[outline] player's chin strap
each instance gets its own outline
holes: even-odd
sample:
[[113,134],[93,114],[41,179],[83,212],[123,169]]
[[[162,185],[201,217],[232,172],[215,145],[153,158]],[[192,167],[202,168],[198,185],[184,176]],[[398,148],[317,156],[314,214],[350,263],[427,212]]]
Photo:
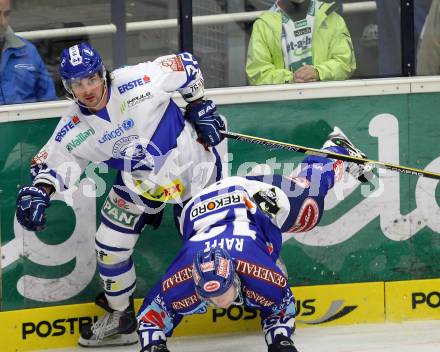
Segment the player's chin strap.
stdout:
[[440,180],[440,174],[424,170],[373,160],[358,158],[353,156],[336,153],[330,151],[317,149],[268,139],[227,131],[220,131],[225,137],[250,143],[264,145],[273,148],[293,151],[306,154],[314,155],[351,162],[363,165],[369,165],[373,167],[400,172],[400,173]]

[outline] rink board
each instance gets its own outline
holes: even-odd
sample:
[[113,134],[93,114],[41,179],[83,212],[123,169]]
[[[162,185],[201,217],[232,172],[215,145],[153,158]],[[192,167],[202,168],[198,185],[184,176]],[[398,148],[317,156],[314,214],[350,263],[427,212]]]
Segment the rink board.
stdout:
[[[299,328],[310,326],[328,326],[367,323],[376,323],[406,319],[440,319],[439,302],[433,300],[435,295],[431,294],[430,304],[438,305],[436,310],[420,309],[411,316],[407,313],[399,315],[398,311],[409,312],[409,308],[405,306],[405,297],[412,292],[425,292],[427,296],[432,292],[438,292],[440,285],[440,279],[384,283],[382,282],[296,287],[292,288],[297,301],[297,323]],[[98,318],[104,312],[92,303],[30,309],[0,313],[0,321],[2,340],[2,352],[23,351],[47,348],[62,348],[76,345],[79,336],[80,326]],[[202,334],[231,333],[260,330],[260,321],[258,313],[251,309],[240,307],[232,307],[227,310],[217,309],[202,315],[195,315],[184,318],[176,330],[174,336],[186,336]],[[142,303],[139,298],[136,302],[136,309]]]
[[[333,189],[326,199],[326,208],[318,226],[306,234],[285,235],[281,253],[289,273],[289,283],[301,286],[338,284],[357,282],[384,282],[440,277],[440,214],[438,181],[390,172],[378,175],[378,187],[365,185],[351,189],[342,197]],[[30,182],[28,165],[50,135],[57,122],[56,113],[50,110],[40,120],[36,110],[20,111],[14,120],[0,119],[0,223],[2,293],[1,310],[6,311],[91,302],[102,289],[97,271],[94,238],[101,208],[115,177],[115,172],[92,164],[80,186],[92,179],[97,186],[96,196],[87,196],[79,189],[63,198],[57,193],[47,211],[47,229],[38,233],[24,231],[14,218],[17,189]],[[285,86],[265,88],[264,98],[270,101],[221,102],[218,110],[228,118],[230,130],[316,148],[320,147],[333,126],[339,126],[371,158],[435,171],[440,169],[440,152],[438,120],[440,113],[440,93],[406,94],[415,86],[397,86],[394,91],[402,94],[383,94],[384,87],[378,82],[374,95],[325,98],[311,94],[335,92],[327,86],[312,90]],[[148,226],[139,238],[133,257],[138,275],[135,296],[142,298],[165,272],[181,247],[181,239],[174,224],[172,207],[167,207],[161,227],[154,232]],[[244,175],[258,163],[271,164],[276,172],[287,174],[303,159],[304,154],[270,149],[264,146],[228,140],[229,159],[225,168],[230,175]],[[255,87],[248,87],[235,94],[237,100],[245,92],[255,98]],[[350,83],[353,93],[361,91],[369,82]],[[278,98],[284,94],[288,99],[273,101],[272,92]],[[299,94],[310,99],[290,99]],[[376,187],[379,191],[371,194]]]
[[440,319],[440,279],[434,279],[430,280],[405,281],[397,282],[391,282],[385,283],[386,293],[385,297],[387,310],[387,320],[399,322],[409,320],[432,319]]

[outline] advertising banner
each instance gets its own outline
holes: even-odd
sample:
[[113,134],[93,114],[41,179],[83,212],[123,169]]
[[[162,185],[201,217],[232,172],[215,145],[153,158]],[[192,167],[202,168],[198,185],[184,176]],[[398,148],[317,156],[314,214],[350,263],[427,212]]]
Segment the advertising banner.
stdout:
[[399,322],[407,320],[436,319],[440,319],[440,279],[432,279],[430,280],[416,280],[397,282],[389,282],[385,284],[386,290],[386,311],[387,319],[391,321],[395,321]]
[[[76,345],[79,337],[79,332],[82,326],[96,320],[104,311],[91,303],[12,311],[0,313],[0,322],[4,336],[2,340],[2,351],[6,352],[53,348],[59,348]],[[292,288],[296,297],[297,323],[298,329],[309,326],[328,326],[346,324],[384,322],[384,283],[361,283],[359,284],[325,285]],[[261,331],[260,318],[259,314],[255,309],[241,306],[232,306],[227,309],[209,309],[206,314],[196,314],[184,318],[174,332],[175,337],[251,331]],[[139,298],[135,303],[136,309],[142,304]],[[263,344],[263,332],[261,342]]]

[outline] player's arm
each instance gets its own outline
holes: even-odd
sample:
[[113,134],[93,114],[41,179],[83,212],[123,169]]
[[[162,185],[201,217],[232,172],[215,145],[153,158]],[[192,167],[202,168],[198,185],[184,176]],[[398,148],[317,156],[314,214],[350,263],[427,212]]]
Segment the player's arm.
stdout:
[[214,146],[220,143],[224,138],[220,131],[225,129],[225,125],[222,119],[217,112],[217,108],[213,101],[204,99],[204,79],[198,63],[192,54],[185,52],[176,55],[165,56],[154,60],[160,66],[162,71],[167,75],[163,81],[163,87],[167,92],[177,91],[181,94],[183,98],[188,104],[185,110],[185,118],[193,124],[201,142],[208,146]]
[[261,310],[261,315],[262,326],[266,342],[268,346],[268,352],[297,352],[292,340],[293,335],[295,328],[295,317],[296,313],[294,297],[288,285],[281,294],[282,299],[274,306]]
[[57,191],[61,192],[67,189],[77,181],[88,162],[73,155],[67,150],[64,144],[56,140],[59,131],[64,127],[65,119],[62,119],[59,124],[54,133],[47,143],[37,154],[32,160],[31,165],[31,169],[32,185],[22,187],[19,191],[16,203],[16,214],[18,222],[26,229],[30,231],[39,231],[44,229],[45,221],[45,210],[50,204],[50,196]]
[[150,292],[144,300],[137,317],[138,321],[138,331],[141,348],[141,352],[147,351],[150,352],[169,352],[166,346],[167,337],[171,336],[174,329],[179,323],[182,317],[182,316],[174,312],[173,310],[166,301],[167,297],[162,291],[162,280],[160,280]]

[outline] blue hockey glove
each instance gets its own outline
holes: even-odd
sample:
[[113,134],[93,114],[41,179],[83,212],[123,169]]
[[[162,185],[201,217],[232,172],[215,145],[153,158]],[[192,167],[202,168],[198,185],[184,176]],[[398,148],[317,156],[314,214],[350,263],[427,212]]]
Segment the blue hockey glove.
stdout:
[[281,334],[279,334],[275,336],[273,343],[268,346],[268,352],[298,352],[293,343],[291,339]]
[[16,209],[16,216],[19,223],[26,229],[30,231],[40,231],[44,229],[45,220],[45,209],[49,206],[50,200],[49,196],[44,189],[32,186],[26,186],[21,188],[17,196]]
[[215,104],[211,100],[201,101],[202,102],[188,104],[186,108],[185,116],[194,126],[200,139],[209,146],[217,146],[225,137],[218,131],[225,130],[225,126],[223,121],[217,112]]

